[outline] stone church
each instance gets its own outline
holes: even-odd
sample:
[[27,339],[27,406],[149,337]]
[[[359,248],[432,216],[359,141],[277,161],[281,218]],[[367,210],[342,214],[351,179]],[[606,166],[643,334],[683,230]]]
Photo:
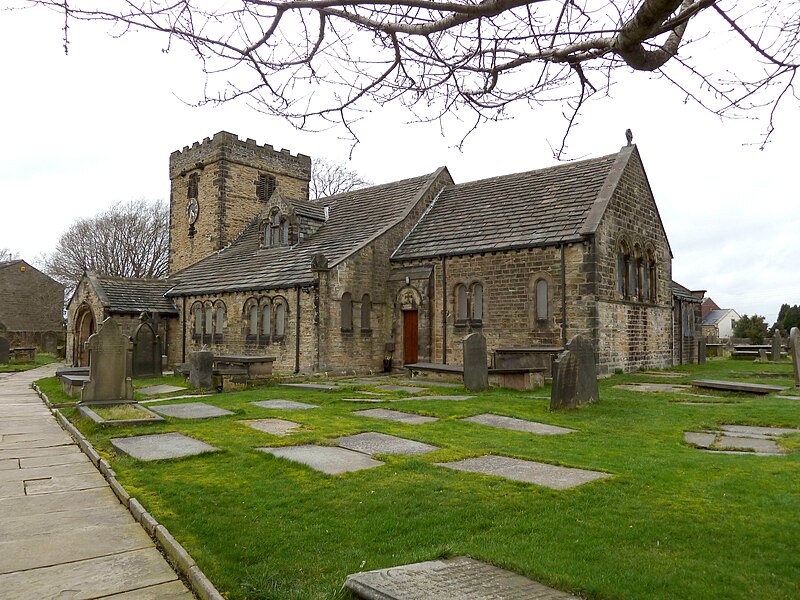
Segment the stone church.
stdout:
[[206,345],[216,353],[273,356],[278,372],[380,371],[389,363],[395,367],[417,362],[460,364],[462,338],[473,331],[485,334],[490,355],[497,349],[561,347],[575,334],[583,334],[595,345],[599,373],[667,366],[693,358],[675,343],[683,326],[694,328],[696,323],[675,325],[671,250],[637,147],[629,144],[614,154],[534,171],[456,184],[445,166],[416,177],[312,201],[308,194],[312,159],[222,132],[171,155],[170,276],[167,280],[121,280],[85,274],[68,307],[68,354],[77,365],[84,362],[83,343],[102,319],[112,315],[131,331],[145,310],[159,333],[170,364],[185,362],[190,352]]

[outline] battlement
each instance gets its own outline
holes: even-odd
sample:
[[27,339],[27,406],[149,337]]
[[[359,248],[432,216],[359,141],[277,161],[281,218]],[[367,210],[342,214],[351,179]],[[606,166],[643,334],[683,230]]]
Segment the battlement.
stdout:
[[195,142],[190,146],[184,146],[182,150],[172,152],[170,156],[170,178],[175,177],[183,172],[225,159],[256,165],[270,164],[283,166],[281,170],[304,175],[308,173],[307,180],[310,176],[311,159],[308,155],[298,154],[294,155],[287,149],[276,150],[271,144],[260,145],[253,139],[240,140],[237,135],[224,131],[220,131],[211,138],[207,137],[201,142]]

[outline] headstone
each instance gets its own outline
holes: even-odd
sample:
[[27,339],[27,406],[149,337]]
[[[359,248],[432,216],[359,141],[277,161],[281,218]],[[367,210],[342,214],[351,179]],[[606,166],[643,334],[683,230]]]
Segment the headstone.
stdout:
[[41,342],[41,347],[43,352],[51,354],[56,354],[58,350],[59,335],[55,332],[46,332],[42,335]]
[[162,377],[162,358],[160,338],[156,333],[150,321],[150,314],[144,311],[139,318],[141,322],[134,331],[133,338],[133,377]]
[[593,345],[580,335],[576,335],[567,345],[565,349],[554,363],[553,368],[553,379],[550,409],[573,408],[585,403],[594,401],[599,399],[599,391]]
[[782,338],[779,330],[776,328],[772,338],[771,359],[773,361],[780,361],[781,357],[782,343]]
[[100,324],[96,333],[90,336],[86,343],[86,347],[89,352],[89,381],[83,385],[81,393],[81,401],[86,403],[91,402],[124,401],[133,399],[133,388],[129,370],[130,366],[130,354],[132,345],[129,337],[123,334],[118,324],[112,318],[108,318]]
[[759,348],[761,349],[758,349],[759,355],[759,361],[764,362],[768,362],[769,359],[767,354],[767,350],[763,348]]
[[488,372],[486,339],[481,333],[471,333],[464,338],[463,345],[464,385],[468,391],[482,391],[488,389]]
[[9,343],[8,338],[0,336],[0,364],[7,364],[9,361],[9,355],[10,347]]
[[707,347],[705,338],[701,338],[698,343],[698,364],[705,364],[707,356]]
[[213,388],[213,353],[204,347],[200,351],[190,352],[189,357],[190,369],[189,378],[189,382],[192,387],[199,389],[208,389]]
[[792,327],[790,334],[790,346],[792,357],[793,367],[796,384],[796,387],[800,387],[800,330],[796,327]]

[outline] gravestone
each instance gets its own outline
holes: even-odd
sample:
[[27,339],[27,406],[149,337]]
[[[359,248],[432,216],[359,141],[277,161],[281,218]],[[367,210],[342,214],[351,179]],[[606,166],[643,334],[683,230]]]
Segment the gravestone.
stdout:
[[8,338],[0,336],[0,364],[7,364],[9,361],[9,352],[10,350]]
[[150,321],[149,313],[143,312],[140,317],[140,323],[134,331],[132,338],[133,342],[133,377],[162,377],[162,358],[160,338],[156,333]]
[[781,335],[777,327],[772,338],[771,359],[773,361],[780,361],[781,357],[782,341]]
[[763,348],[758,349],[759,355],[759,361],[764,362],[768,362],[769,359],[767,354],[767,350]]
[[553,379],[550,409],[573,408],[585,403],[599,400],[596,366],[593,347],[582,335],[575,335],[553,365]]
[[698,364],[705,364],[707,357],[707,347],[705,338],[701,338],[698,343]]
[[800,387],[800,330],[796,327],[792,327],[790,334],[790,346],[792,357],[793,367],[796,385],[796,387]]
[[190,352],[189,357],[190,369],[189,378],[189,382],[192,387],[200,389],[210,389],[214,387],[213,382],[213,353],[204,346],[200,351]]
[[132,345],[129,337],[123,334],[118,324],[112,318],[108,318],[100,324],[96,333],[90,336],[85,344],[89,354],[89,380],[83,385],[81,393],[81,402],[88,403],[92,402],[129,401],[133,399],[133,388],[129,370],[130,366],[130,354]]
[[463,345],[464,385],[468,391],[482,391],[488,389],[488,372],[486,339],[481,333],[471,333],[464,338]]

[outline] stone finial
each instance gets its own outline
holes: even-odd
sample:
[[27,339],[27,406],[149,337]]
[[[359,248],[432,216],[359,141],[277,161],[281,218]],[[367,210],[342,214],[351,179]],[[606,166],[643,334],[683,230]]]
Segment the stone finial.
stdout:
[[633,138],[633,134],[631,129],[629,128],[625,130],[625,134],[628,146],[632,145]]

